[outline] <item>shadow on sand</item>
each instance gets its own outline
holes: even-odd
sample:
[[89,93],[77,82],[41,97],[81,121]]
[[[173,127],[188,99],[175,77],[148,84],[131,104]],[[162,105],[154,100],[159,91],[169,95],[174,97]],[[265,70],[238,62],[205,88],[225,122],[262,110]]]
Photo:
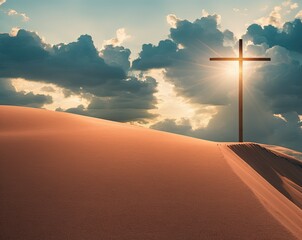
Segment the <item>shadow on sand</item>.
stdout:
[[290,157],[273,152],[257,144],[250,143],[252,144],[236,144],[228,145],[228,147],[262,176],[273,186],[280,192],[299,207],[302,209],[302,164],[301,162]]

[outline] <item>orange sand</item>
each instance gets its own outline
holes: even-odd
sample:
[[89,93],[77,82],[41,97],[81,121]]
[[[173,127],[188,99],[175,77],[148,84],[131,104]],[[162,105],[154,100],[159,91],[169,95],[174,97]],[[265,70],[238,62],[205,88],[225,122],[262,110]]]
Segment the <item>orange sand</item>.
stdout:
[[[226,144],[220,144],[92,118],[43,110],[1,106],[0,112],[0,239],[28,240],[103,239],[151,240],[218,239],[300,239],[302,234],[301,185],[302,168],[292,161],[281,160],[274,154],[263,155],[263,148],[250,149],[250,145],[237,146],[237,151],[233,152]],[[254,167],[252,154],[262,158]],[[265,168],[262,172],[262,162]]]

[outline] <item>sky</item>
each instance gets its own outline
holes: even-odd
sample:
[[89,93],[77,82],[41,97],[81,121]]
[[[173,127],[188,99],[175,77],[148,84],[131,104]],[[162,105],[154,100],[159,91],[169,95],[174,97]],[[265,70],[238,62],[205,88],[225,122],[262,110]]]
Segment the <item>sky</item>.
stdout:
[[0,104],[35,107],[74,113],[137,125],[214,141],[237,141],[238,64],[209,62],[209,57],[227,56],[232,57],[238,54],[238,39],[243,37],[246,56],[272,57],[271,63],[244,63],[244,118],[245,140],[262,143],[279,145],[302,151],[302,46],[300,42],[302,37],[302,0],[246,1],[241,0],[217,1],[188,0],[184,1],[160,0],[149,1],[145,0],[114,1],[92,0],[40,1],[0,0]]

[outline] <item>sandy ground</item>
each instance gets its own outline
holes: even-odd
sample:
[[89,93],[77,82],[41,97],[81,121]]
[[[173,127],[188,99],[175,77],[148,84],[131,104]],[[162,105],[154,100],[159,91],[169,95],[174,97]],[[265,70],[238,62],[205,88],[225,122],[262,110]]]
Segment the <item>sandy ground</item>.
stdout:
[[302,235],[301,186],[302,170],[300,163],[255,144],[220,144],[102,120],[69,114],[26,108],[0,106],[0,239],[28,240],[103,239],[189,240],[202,239],[300,239]]

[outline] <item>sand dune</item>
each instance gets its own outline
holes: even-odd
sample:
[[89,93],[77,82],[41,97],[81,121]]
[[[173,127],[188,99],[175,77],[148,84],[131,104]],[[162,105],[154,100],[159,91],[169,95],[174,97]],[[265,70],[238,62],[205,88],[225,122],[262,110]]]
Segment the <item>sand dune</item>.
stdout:
[[302,235],[301,184],[301,165],[293,159],[271,152],[262,146],[251,144],[236,145],[232,144],[220,144],[97,119],[68,114],[28,108],[1,106],[0,114],[0,239],[43,239],[132,239],[174,239],[300,239]]

